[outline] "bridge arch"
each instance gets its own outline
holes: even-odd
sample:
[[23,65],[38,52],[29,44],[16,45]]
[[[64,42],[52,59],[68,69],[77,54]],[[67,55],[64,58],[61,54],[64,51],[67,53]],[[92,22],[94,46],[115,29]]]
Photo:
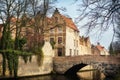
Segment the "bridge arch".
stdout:
[[61,64],[62,63],[58,63],[56,64],[58,65],[54,64],[54,71],[58,73],[59,74],[72,75],[76,75],[79,70],[88,65],[92,66],[94,69],[98,70],[104,74],[106,75],[105,70],[104,72],[105,67],[101,64],[103,63],[91,63],[84,61],[86,62],[64,62]]
[[[108,58],[102,57],[101,57],[101,61],[96,59],[95,60],[92,56],[89,58],[85,56],[86,57],[81,56],[83,57],[60,57],[54,58],[53,67],[54,71],[59,74],[73,75],[77,75],[76,74],[78,71],[79,70],[84,67],[88,65],[94,66],[93,67],[93,68],[98,70],[104,74],[106,76],[112,76],[117,74],[118,69],[120,69],[120,67],[119,63],[114,63],[112,62],[111,64]],[[104,61],[102,61],[103,60],[104,58]]]
[[67,75],[76,75],[77,72],[82,68],[88,65],[86,64],[80,63],[82,64],[78,64],[74,65],[66,71],[65,72],[64,74]]
[[93,64],[81,63],[77,64],[79,63],[75,64],[75,62],[73,65],[68,67],[68,68],[65,69],[67,70],[63,73],[66,75],[76,75],[79,70],[89,65],[93,67],[94,69],[98,70],[105,75],[106,75],[105,70],[104,72],[105,67],[104,67],[100,64]]

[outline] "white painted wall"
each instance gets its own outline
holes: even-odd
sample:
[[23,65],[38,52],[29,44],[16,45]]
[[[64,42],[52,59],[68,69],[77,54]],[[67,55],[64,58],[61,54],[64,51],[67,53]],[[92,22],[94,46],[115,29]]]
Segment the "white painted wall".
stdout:
[[100,51],[100,55],[110,55],[108,51],[106,49],[102,49],[104,50]]
[[91,48],[83,45],[79,45],[79,51],[80,49],[79,55],[91,55]]
[[[77,50],[79,52],[79,33],[75,33],[74,30],[68,27],[66,27],[66,45],[65,45],[65,56],[74,56],[77,55]],[[78,48],[77,45],[74,45],[74,40],[77,40],[78,41]],[[70,49],[72,50],[72,54],[70,55]],[[76,52],[74,53],[74,51]],[[75,54],[76,53],[76,54]]]
[[43,52],[45,57],[47,56],[52,57],[54,57],[55,54],[53,49],[52,48],[52,47],[49,41],[45,41],[45,43],[42,49]]
[[86,52],[83,45],[79,45],[79,55],[84,55]]

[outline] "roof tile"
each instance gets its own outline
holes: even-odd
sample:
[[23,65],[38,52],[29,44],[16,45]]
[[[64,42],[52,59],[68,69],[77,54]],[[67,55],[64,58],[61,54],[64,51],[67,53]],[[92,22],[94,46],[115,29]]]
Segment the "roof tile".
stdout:
[[79,32],[78,28],[77,27],[74,23],[71,18],[66,18],[68,17],[62,15],[60,16],[64,19],[67,26]]

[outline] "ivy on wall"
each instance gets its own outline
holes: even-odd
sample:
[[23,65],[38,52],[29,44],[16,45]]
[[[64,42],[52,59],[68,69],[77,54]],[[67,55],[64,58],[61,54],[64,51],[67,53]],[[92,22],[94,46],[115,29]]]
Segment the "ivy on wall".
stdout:
[[43,41],[42,43],[40,43],[37,47],[36,46],[32,52],[37,56],[37,60],[38,66],[41,66],[43,62],[44,56],[44,54],[42,50],[44,43]]
[[18,67],[18,66],[19,60],[18,62],[19,56],[25,57],[23,58],[25,62],[25,64],[28,60],[28,56],[29,58],[32,54],[33,53],[24,52],[16,50],[8,49],[6,50],[0,50],[0,54],[1,52],[3,56],[3,72],[7,72],[6,71],[7,66],[6,66],[8,63],[8,67],[10,76],[12,76],[17,77]]
[[52,47],[53,50],[54,48],[55,43],[56,45],[55,41],[50,41],[50,43]]

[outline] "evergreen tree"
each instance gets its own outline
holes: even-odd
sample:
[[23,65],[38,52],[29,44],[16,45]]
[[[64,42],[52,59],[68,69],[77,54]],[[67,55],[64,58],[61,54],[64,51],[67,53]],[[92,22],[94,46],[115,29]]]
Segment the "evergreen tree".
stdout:
[[114,54],[114,52],[112,42],[111,43],[109,49],[109,51],[110,55]]

